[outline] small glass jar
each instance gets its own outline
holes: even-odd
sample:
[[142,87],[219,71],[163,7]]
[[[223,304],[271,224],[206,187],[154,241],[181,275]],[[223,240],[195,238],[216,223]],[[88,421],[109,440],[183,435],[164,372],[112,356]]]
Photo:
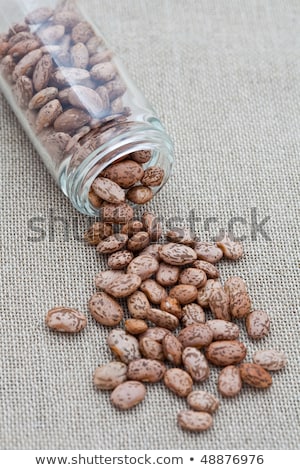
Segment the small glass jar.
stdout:
[[[103,200],[93,193],[91,186],[95,179],[112,165],[123,160],[138,163],[144,171],[153,167],[158,168],[160,176],[156,181],[133,181],[133,185],[147,186],[148,193],[156,194],[169,178],[173,163],[173,145],[162,124],[143,95],[129,77],[124,67],[108,46],[97,27],[86,16],[80,3],[67,0],[58,2],[49,0],[36,1],[26,0],[0,0],[1,9],[0,26],[0,87],[35,147],[59,186],[78,211],[91,216],[98,216]],[[122,185],[126,202],[136,202],[127,199],[127,193],[133,188]]]

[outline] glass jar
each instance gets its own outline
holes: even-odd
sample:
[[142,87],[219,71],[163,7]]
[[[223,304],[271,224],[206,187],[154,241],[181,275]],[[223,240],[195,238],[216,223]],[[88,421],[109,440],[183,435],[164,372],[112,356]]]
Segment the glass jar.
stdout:
[[[150,199],[159,191],[169,178],[173,162],[173,145],[158,117],[137,87],[130,78],[124,67],[108,46],[97,27],[86,16],[80,3],[67,0],[58,2],[52,1],[11,0],[7,2],[0,0],[1,9],[0,26],[0,87],[39,154],[61,189],[79,211],[90,216],[97,216],[103,203],[117,202],[102,195],[95,194],[91,186],[97,177],[103,178],[110,166],[122,161],[129,162],[129,173],[136,164],[143,168],[137,173],[149,176],[136,181],[132,173],[126,185],[121,177],[121,186],[127,202],[141,202],[130,198],[132,186],[143,186]],[[156,180],[150,177],[159,174]]]

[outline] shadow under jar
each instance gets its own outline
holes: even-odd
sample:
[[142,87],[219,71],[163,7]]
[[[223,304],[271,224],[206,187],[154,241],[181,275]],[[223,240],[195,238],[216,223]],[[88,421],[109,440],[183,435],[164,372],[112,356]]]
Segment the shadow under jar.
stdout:
[[124,67],[108,46],[97,28],[81,9],[80,2],[66,0],[58,2],[48,1],[12,0],[8,3],[0,0],[2,15],[0,19],[0,87],[42,159],[62,190],[78,211],[91,216],[99,215],[102,205],[109,203],[117,204],[127,202],[137,204],[148,202],[169,179],[173,163],[173,145],[162,124],[143,95],[129,77]]

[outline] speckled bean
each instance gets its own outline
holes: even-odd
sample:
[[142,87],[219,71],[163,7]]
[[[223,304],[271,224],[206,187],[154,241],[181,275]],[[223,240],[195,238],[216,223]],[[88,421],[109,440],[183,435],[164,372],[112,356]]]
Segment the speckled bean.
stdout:
[[178,340],[182,343],[184,348],[189,347],[194,347],[199,349],[206,346],[210,345],[213,339],[213,333],[207,324],[193,324],[181,330],[178,336]]
[[181,342],[172,334],[168,334],[166,335],[165,335],[162,341],[163,350],[165,358],[170,362],[177,366],[181,365],[182,359],[182,354],[183,348]]
[[94,373],[93,380],[95,387],[101,390],[112,390],[122,383],[126,381],[127,377],[127,365],[121,362],[113,361],[109,363],[98,367],[97,367]]
[[247,350],[245,345],[239,341],[233,340],[225,340],[212,342],[207,348],[205,355],[208,360],[214,364],[218,366],[225,366],[240,363],[246,356]]
[[211,394],[203,390],[197,390],[190,393],[187,398],[187,402],[192,409],[196,411],[201,411],[209,413],[214,413],[219,407],[220,402],[219,402],[218,398]]
[[183,410],[178,413],[177,418],[179,426],[183,429],[189,431],[195,432],[199,432],[204,431],[208,429],[212,426],[213,422],[211,415],[209,413],[197,411],[189,410]]
[[115,388],[111,395],[111,402],[113,405],[121,410],[127,410],[135,406],[143,401],[145,397],[146,393],[146,389],[144,385],[140,382],[136,381],[126,381]]
[[124,313],[122,308],[120,304],[113,298],[103,292],[99,292],[94,294],[91,298],[89,302],[89,309],[92,316],[97,322],[103,325],[110,326],[114,326],[118,325],[123,318]]
[[147,311],[146,316],[146,318],[153,323],[159,327],[165,328],[170,330],[174,330],[178,327],[179,323],[179,322],[178,318],[171,314],[167,312],[158,309],[152,308],[151,308]]
[[239,368],[233,365],[229,365],[220,371],[218,379],[218,389],[221,395],[225,397],[233,397],[239,394],[242,387],[242,383],[240,375],[240,371]]
[[284,352],[272,349],[264,350],[256,351],[253,356],[253,362],[259,365],[268,370],[275,371],[282,369],[286,365],[287,361],[286,353]]
[[181,369],[177,368],[171,368],[166,371],[164,378],[164,382],[167,387],[173,392],[177,395],[181,397],[187,397],[192,390],[193,386],[193,381],[191,377],[188,373]]
[[155,360],[143,358],[142,359],[138,359],[131,362],[128,366],[127,377],[131,380],[137,380],[142,382],[146,382],[155,383],[160,381],[163,377],[166,371],[166,367],[162,362]]
[[140,359],[141,357],[138,340],[133,336],[126,333],[123,329],[117,328],[110,332],[107,338],[107,343],[111,350],[115,355],[121,361],[127,364],[136,359]]
[[183,350],[182,357],[182,361],[185,368],[189,374],[190,374],[194,381],[199,382],[205,381],[209,376],[210,372],[209,367],[207,361],[205,357],[199,350],[194,347],[188,347]]
[[259,310],[254,310],[247,316],[246,321],[246,327],[248,335],[253,339],[260,339],[269,334],[270,328],[270,320],[268,315],[265,311]]

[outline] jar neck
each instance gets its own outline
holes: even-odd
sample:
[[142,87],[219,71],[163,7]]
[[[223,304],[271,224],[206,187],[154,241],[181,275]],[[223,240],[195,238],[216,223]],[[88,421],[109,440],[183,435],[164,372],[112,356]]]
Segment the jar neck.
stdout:
[[118,123],[117,135],[101,145],[88,156],[80,165],[73,169],[71,164],[65,169],[61,179],[65,181],[64,191],[78,211],[86,215],[94,217],[99,216],[99,210],[92,205],[89,199],[89,192],[94,179],[103,172],[106,167],[123,159],[130,153],[142,150],[150,150],[152,155],[151,159],[144,167],[159,165],[164,171],[164,178],[160,186],[153,189],[155,194],[162,188],[169,178],[172,170],[174,160],[173,155],[174,151],[173,144],[158,120],[154,119],[152,122],[132,123],[128,122]]

